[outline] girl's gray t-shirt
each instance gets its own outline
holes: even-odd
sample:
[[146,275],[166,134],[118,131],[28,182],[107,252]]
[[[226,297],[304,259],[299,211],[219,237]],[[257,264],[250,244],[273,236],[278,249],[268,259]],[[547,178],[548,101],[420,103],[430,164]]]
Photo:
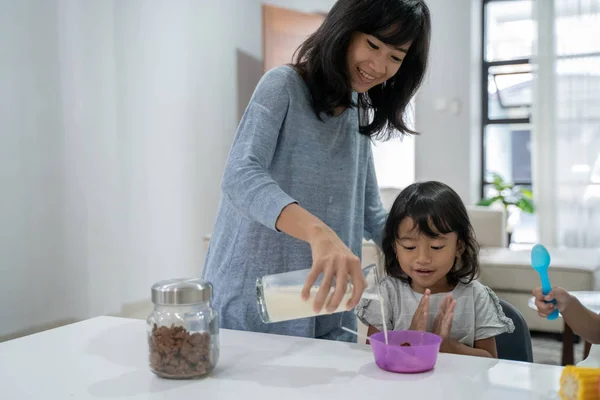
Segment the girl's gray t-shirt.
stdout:
[[326,223],[353,252],[360,258],[363,238],[370,239],[379,244],[387,214],[380,199],[369,137],[360,134],[357,108],[348,108],[340,116],[314,115],[310,91],[304,81],[292,67],[282,66],[269,71],[261,78],[238,127],[227,161],[222,181],[222,195],[202,276],[213,283],[214,303],[220,315],[221,327],[225,328],[301,336],[355,341],[354,337],[340,329],[342,324],[354,329],[358,323],[352,311],[343,313],[270,324],[261,323],[256,298],[256,279],[265,275],[309,268],[313,265],[310,245],[276,230],[276,221],[284,207],[295,202]]
[[[468,346],[473,347],[475,341],[493,337],[503,333],[514,331],[514,322],[505,315],[497,296],[490,288],[477,281],[473,281],[468,284],[458,284],[451,293],[456,302],[451,332],[452,338]],[[388,330],[409,330],[414,314],[423,295],[414,291],[409,284],[391,276],[386,276],[380,280],[379,288],[384,301],[385,322]],[[382,332],[383,329],[381,307],[378,300],[365,299],[363,298],[354,310],[357,316],[365,325],[371,325]],[[430,306],[427,331],[431,331],[433,323],[439,312],[439,306],[447,293],[430,294]],[[377,285],[368,291],[377,294]]]

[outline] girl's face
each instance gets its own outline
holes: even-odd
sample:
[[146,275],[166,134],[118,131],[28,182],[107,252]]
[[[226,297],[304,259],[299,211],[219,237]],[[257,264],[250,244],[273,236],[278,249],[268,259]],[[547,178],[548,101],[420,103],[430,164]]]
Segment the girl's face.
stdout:
[[406,217],[399,226],[398,238],[395,244],[396,257],[403,272],[411,278],[411,286],[417,293],[424,293],[425,289],[429,288],[432,294],[451,291],[452,289],[447,282],[446,276],[453,267],[456,257],[460,257],[463,251],[456,232],[441,234],[437,238],[432,238],[420,232],[414,224],[413,218]]
[[399,69],[406,54],[409,48],[410,44],[398,47],[390,46],[378,40],[375,36],[369,35],[359,32],[355,32],[352,37],[348,50],[347,58],[349,74],[353,90],[359,93],[364,93],[375,86],[383,83],[395,75]]

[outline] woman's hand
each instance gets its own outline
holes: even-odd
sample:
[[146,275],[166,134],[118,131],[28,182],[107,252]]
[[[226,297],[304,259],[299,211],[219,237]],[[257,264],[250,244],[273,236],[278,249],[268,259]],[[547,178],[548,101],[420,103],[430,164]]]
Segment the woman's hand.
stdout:
[[409,330],[427,331],[427,326],[429,311],[430,294],[431,294],[430,290],[426,289],[413,316]]
[[335,290],[326,305],[326,312],[331,313],[337,309],[346,293],[349,277],[353,287],[352,296],[346,304],[346,311],[354,308],[359,301],[366,286],[366,282],[361,269],[360,259],[350,251],[331,228],[323,224],[311,237],[308,241],[311,247],[313,264],[302,291],[302,299],[307,300],[310,295],[310,289],[321,273],[323,273],[323,279],[313,304],[313,309],[316,313],[320,312],[329,295],[334,278],[335,280]]

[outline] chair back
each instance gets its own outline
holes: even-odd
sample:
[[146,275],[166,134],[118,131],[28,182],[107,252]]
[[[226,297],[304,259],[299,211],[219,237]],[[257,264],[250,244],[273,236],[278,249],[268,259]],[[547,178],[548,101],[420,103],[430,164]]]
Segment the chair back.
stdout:
[[524,318],[517,308],[500,298],[500,303],[506,316],[512,319],[515,326],[514,332],[510,333],[506,332],[496,337],[496,344],[499,359],[529,362],[533,362],[532,342],[528,326]]

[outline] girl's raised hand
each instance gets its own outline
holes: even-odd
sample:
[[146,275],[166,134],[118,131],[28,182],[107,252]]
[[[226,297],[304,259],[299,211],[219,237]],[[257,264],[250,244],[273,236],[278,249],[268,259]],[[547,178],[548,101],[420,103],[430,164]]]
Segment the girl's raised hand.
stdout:
[[433,327],[432,333],[436,334],[444,339],[449,338],[452,326],[452,322],[454,310],[456,303],[451,294],[448,294],[443,300],[440,306],[439,312],[434,322]]
[[426,289],[413,316],[411,323],[410,330],[427,331],[427,324],[429,312],[429,308],[430,296],[431,293],[429,289]]

